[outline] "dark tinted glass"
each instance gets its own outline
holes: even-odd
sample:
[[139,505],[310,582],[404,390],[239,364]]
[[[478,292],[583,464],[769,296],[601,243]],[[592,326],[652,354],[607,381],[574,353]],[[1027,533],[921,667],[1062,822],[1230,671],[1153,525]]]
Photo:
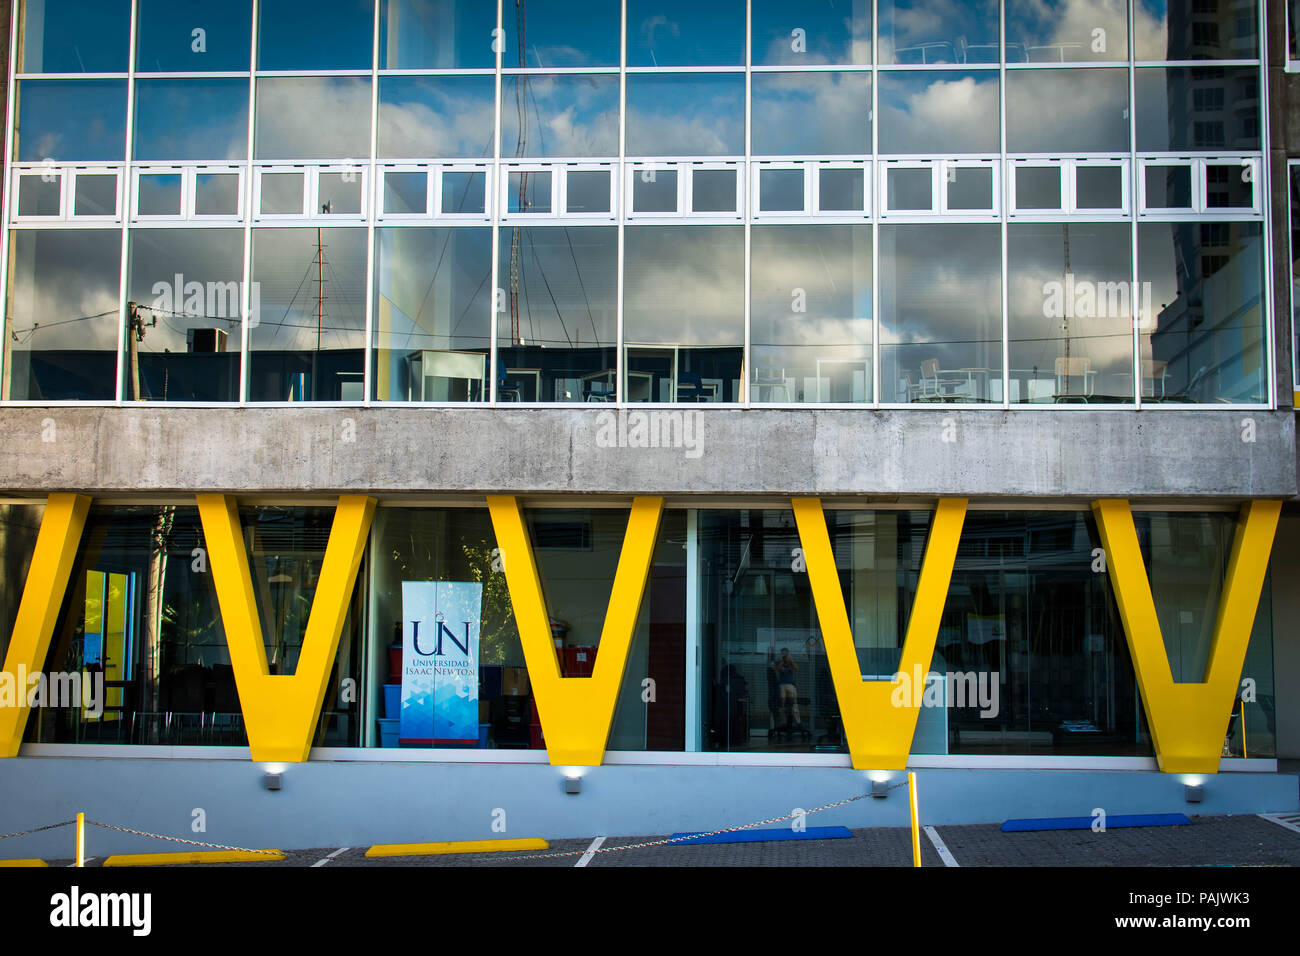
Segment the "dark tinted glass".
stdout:
[[143,72],[194,72],[247,71],[250,66],[252,0],[139,0],[137,50],[137,70]]
[[260,0],[258,68],[262,70],[370,70],[373,59],[374,0],[334,0],[326,5],[314,0]]
[[690,0],[627,0],[627,64],[634,67],[693,66],[743,66],[745,59],[745,38],[746,0],[719,0],[709,3],[701,3]]
[[820,169],[819,174],[819,210],[824,211],[863,211],[865,203],[865,175],[862,169]]
[[620,60],[620,38],[621,6],[619,0],[527,0],[526,5],[507,2],[503,8],[503,25],[505,32],[503,67],[553,68],[618,67]]
[[133,147],[136,159],[146,161],[246,161],[247,152],[249,83],[247,79],[139,79],[136,84],[136,114]]
[[696,212],[735,212],[737,208],[737,171],[732,169],[718,170],[695,169],[692,173],[691,187],[692,193],[692,210]]
[[824,0],[794,4],[781,0],[752,0],[752,62],[756,65],[867,64],[871,63],[871,3],[867,0]]
[[760,193],[760,209],[765,212],[802,211],[804,207],[804,170],[772,169],[760,169],[759,173]]
[[948,166],[945,172],[948,209],[955,211],[964,210],[991,210],[993,205],[993,184],[992,169],[988,167],[970,167]]
[[[493,32],[496,27],[496,9],[493,3],[480,0],[381,0],[380,18],[379,69],[441,69],[494,68],[496,57],[493,47]],[[506,3],[507,14],[514,15],[514,4]],[[507,48],[504,64],[511,65],[511,53]]]
[[1192,168],[1187,165],[1148,165],[1145,170],[1146,203],[1149,208],[1189,209],[1192,205]]
[[1116,166],[1078,166],[1076,170],[1075,191],[1076,206],[1081,209],[1119,209],[1122,205],[1122,169]]
[[1134,0],[1134,15],[1136,60],[1248,59],[1257,57],[1259,48],[1257,11],[1253,4],[1234,3],[1229,0]]
[[634,212],[673,212],[677,210],[678,194],[678,173],[674,170],[661,170],[645,169],[634,173],[632,206]]
[[1015,167],[1015,184],[1016,206],[1020,209],[1060,209],[1062,205],[1061,176],[1061,169],[1056,165],[1041,166],[1019,165]]
[[1135,74],[1137,147],[1140,151],[1201,150],[1255,150],[1260,148],[1258,71],[1252,67],[1205,67],[1138,68]]
[[889,210],[930,210],[933,204],[932,183],[932,174],[928,168],[890,168],[887,173],[887,201]]
[[126,72],[129,58],[131,0],[24,0],[21,4],[20,30],[22,35],[18,71],[32,73],[55,73]]
[[126,80],[28,80],[17,83],[18,121],[14,137],[15,158],[21,162],[35,162],[50,159],[61,162],[90,161],[120,162],[125,158]]

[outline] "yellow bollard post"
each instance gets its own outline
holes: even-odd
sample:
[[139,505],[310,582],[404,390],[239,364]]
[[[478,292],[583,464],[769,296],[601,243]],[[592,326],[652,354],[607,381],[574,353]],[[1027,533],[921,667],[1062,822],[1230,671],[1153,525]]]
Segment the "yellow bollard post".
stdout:
[[1248,752],[1246,734],[1244,699],[1240,703],[1240,716],[1242,733],[1243,759],[1248,758]]
[[921,867],[921,856],[916,785],[914,772],[908,772],[908,784],[911,820],[911,833],[914,867]]
[[76,820],[76,861],[75,865],[78,869],[84,867],[84,854],[85,844],[84,840],[85,832],[85,817],[84,812],[78,812]]

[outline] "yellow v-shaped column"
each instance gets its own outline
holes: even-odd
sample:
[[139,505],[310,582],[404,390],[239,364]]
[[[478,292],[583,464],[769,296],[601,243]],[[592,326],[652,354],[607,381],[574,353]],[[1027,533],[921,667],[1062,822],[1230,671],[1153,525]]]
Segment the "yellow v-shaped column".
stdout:
[[897,681],[863,680],[820,498],[795,498],[792,502],[828,661],[853,766],[858,769],[905,769],[924,692],[924,675],[929,672],[965,516],[967,499],[940,499],[935,511],[897,673],[910,682],[921,676],[921,686],[912,687],[904,705],[895,705],[893,695]]
[[323,702],[376,504],[375,498],[345,495],[339,498],[295,674],[271,676],[235,498],[222,495],[197,495],[197,503],[253,761],[301,762],[307,759]]
[[42,670],[45,664],[56,620],[64,598],[90,505],[90,498],[71,494],[53,494],[47,498],[38,535],[4,662],[4,672],[0,679],[9,684],[14,698],[0,706],[0,758],[14,757],[18,754],[29,713],[26,677]]
[[1241,508],[1203,678],[1201,683],[1175,683],[1128,501],[1104,500],[1093,503],[1110,579],[1126,635],[1159,766],[1165,772],[1217,773],[1230,712],[1233,708],[1281,508],[1280,501],[1253,500]]
[[488,503],[519,633],[550,760],[552,765],[597,766],[602,762],[634,630],[648,578],[663,505],[662,497],[639,497],[634,499],[591,677],[562,677],[554,648],[545,601],[522,511],[516,498],[508,496],[488,496]]

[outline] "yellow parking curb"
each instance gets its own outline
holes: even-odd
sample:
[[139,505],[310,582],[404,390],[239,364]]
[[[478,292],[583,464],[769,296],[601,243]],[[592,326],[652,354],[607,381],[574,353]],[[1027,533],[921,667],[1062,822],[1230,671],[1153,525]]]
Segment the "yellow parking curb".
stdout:
[[246,851],[192,851],[169,853],[139,854],[121,854],[111,856],[105,859],[102,865],[106,867],[175,865],[210,863],[257,862],[283,861],[286,857],[281,850],[269,850],[263,853]]
[[424,843],[390,844],[375,845],[366,850],[365,857],[427,856],[432,855],[482,853],[528,850],[541,850],[550,848],[546,840],[538,838],[517,839]]
[[48,867],[48,863],[41,859],[17,859],[13,860],[0,860],[0,867]]

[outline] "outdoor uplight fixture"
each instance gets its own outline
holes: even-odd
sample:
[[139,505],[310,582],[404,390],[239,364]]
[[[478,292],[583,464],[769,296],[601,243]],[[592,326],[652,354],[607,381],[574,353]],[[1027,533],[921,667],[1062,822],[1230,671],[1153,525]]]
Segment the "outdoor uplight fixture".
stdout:
[[1185,787],[1185,799],[1187,803],[1198,803],[1202,802],[1203,796],[1203,786],[1200,784],[1187,784]]
[[564,789],[566,794],[576,795],[581,792],[581,776],[566,776],[564,779]]
[[266,772],[263,779],[265,788],[270,791],[278,791],[282,789],[282,774],[279,772]]

